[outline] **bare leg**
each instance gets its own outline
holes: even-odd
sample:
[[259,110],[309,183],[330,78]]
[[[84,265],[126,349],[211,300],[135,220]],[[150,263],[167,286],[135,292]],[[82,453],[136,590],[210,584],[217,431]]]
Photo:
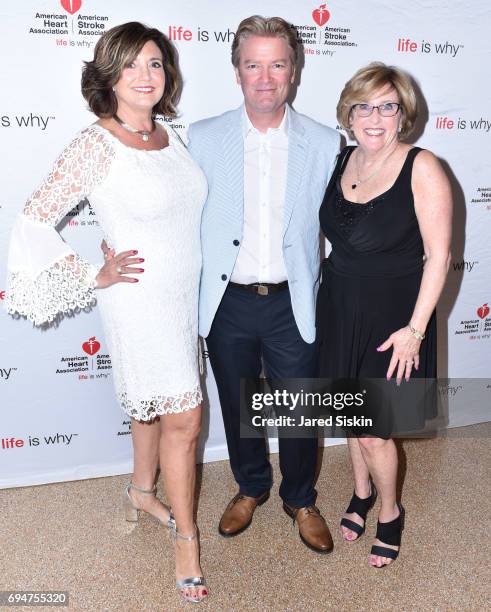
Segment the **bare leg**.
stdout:
[[[353,471],[356,495],[362,499],[369,497],[371,493],[370,484],[369,480],[370,476],[369,471],[361,450],[359,442],[357,438],[348,438],[348,445]],[[340,526],[345,540],[353,541],[358,538],[358,534],[344,526]],[[364,522],[362,518],[356,513],[345,513],[344,517],[362,526]]]
[[[178,532],[186,537],[195,534],[194,511],[195,477],[196,473],[196,448],[201,422],[201,405],[196,408],[177,414],[169,414],[161,417],[160,460],[161,469],[164,480],[167,496],[171,504]],[[199,544],[197,536],[193,541],[176,540],[176,579],[203,575],[199,561]],[[206,595],[207,587],[194,587],[186,589],[185,595],[196,596]]]
[[[378,518],[380,522],[388,522],[394,520],[399,514],[399,509],[396,502],[396,481],[398,465],[398,460],[396,447],[393,440],[386,440],[378,438],[358,438],[360,449],[369,471],[377,488],[381,501],[381,506]],[[369,555],[369,564],[379,567],[383,565],[392,563],[392,559],[375,555]],[[374,544],[398,550],[398,546],[390,546],[375,539]]]
[[[146,490],[150,490],[154,487],[159,458],[159,445],[161,433],[160,423],[156,420],[150,423],[137,421],[132,419],[131,427],[134,457],[134,469],[132,479],[132,483],[136,486]],[[140,493],[134,489],[130,489],[129,494],[132,501],[135,506],[151,514],[166,524],[169,517],[169,512],[166,506],[161,503],[155,496]]]

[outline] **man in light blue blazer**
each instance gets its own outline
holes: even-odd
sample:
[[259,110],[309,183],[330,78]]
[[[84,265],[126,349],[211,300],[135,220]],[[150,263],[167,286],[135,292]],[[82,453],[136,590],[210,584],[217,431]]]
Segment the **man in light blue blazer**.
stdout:
[[[316,375],[315,306],[320,257],[318,212],[339,148],[339,135],[333,130],[295,112],[286,102],[295,77],[298,47],[295,31],[282,19],[253,16],[240,23],[232,47],[232,62],[244,96],[244,106],[191,125],[189,131],[189,149],[208,177],[209,192],[202,219],[203,267],[200,292],[199,316],[200,334],[205,338],[220,398],[231,466],[239,491],[226,508],[219,525],[222,536],[236,536],[250,525],[256,507],[267,501],[272,483],[272,474],[264,438],[245,438],[240,436],[240,378],[258,379],[263,368],[269,378],[308,378]],[[280,492],[285,512],[297,522],[301,539],[309,548],[322,553],[330,552],[333,546],[329,529],[315,504],[316,494],[314,486],[318,439],[279,437],[281,480]]]

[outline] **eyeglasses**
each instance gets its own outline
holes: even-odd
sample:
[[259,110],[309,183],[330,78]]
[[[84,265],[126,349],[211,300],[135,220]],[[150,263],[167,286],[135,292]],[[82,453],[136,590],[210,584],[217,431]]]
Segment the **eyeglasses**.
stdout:
[[351,106],[351,111],[355,111],[356,114],[361,117],[369,117],[372,113],[374,109],[377,109],[379,113],[382,117],[391,117],[397,114],[400,108],[401,108],[401,104],[399,103],[388,102],[377,106],[365,103],[361,103],[355,104]]

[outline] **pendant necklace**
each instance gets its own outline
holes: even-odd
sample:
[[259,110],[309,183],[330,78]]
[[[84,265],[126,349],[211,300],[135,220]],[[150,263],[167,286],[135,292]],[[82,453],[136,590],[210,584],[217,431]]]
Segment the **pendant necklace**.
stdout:
[[138,130],[132,127],[126,123],[122,120],[115,114],[113,117],[122,127],[131,133],[141,135],[143,141],[148,142],[151,134],[154,132],[156,125],[154,120],[152,118],[152,127],[151,131],[143,130]]
[[359,185],[368,181],[379,172],[384,164],[392,154],[395,151],[391,151],[388,156],[384,159],[374,172],[370,174],[366,179],[360,179],[359,174],[358,160],[358,156],[355,157],[355,163],[356,179],[351,186],[352,190],[355,190]]

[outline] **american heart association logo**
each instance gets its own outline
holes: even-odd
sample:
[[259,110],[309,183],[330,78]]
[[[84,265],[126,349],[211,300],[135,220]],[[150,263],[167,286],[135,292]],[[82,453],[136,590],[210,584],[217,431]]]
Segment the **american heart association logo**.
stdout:
[[82,0],[61,0],[61,4],[64,9],[69,13],[73,15],[75,13],[81,8]]
[[330,16],[330,12],[326,8],[326,4],[321,4],[317,9],[313,10],[312,15],[314,22],[319,26],[323,26],[329,20]]
[[100,344],[96,339],[95,337],[91,337],[88,341],[84,342],[82,345],[83,350],[89,355],[93,355],[99,351],[101,345]]
[[489,314],[490,310],[490,309],[487,303],[486,303],[477,309],[477,315],[482,319],[483,319]]

